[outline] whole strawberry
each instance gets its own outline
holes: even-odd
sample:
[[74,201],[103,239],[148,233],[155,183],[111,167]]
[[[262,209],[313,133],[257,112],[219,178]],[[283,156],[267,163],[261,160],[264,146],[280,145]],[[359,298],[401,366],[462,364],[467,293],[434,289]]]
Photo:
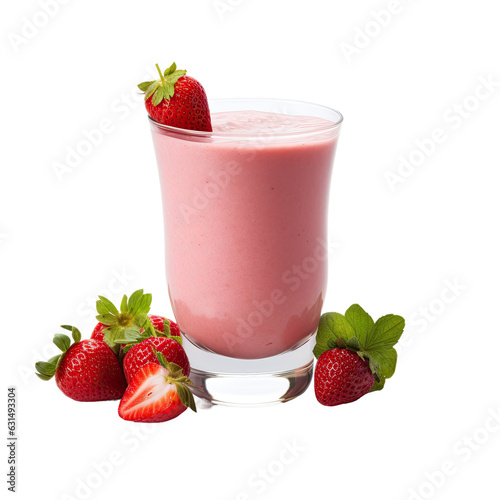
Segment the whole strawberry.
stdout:
[[352,304],[343,315],[335,312],[323,314],[320,320],[313,353],[318,359],[315,370],[314,379],[315,394],[318,401],[325,406],[333,406],[353,402],[368,393],[383,389],[386,380],[393,376],[396,367],[397,353],[394,347],[403,333],[405,322],[401,316],[390,314],[381,317],[375,322],[369,314],[357,304]]
[[179,366],[185,376],[189,376],[190,370],[190,366],[188,358],[183,348],[180,343],[172,338],[158,337],[150,337],[131,347],[125,355],[123,362],[123,369],[127,382],[130,383],[132,379],[139,369],[150,363],[159,363],[151,347],[152,345],[158,352],[162,353],[166,360]]
[[314,377],[314,387],[317,400],[322,404],[326,406],[333,406],[353,402],[369,392],[374,384],[375,379],[367,360],[363,360],[357,353],[344,348],[334,348],[323,353],[319,358],[317,362]]
[[63,353],[53,357],[47,362],[36,362],[37,375],[43,380],[48,380],[55,376],[56,384],[65,395],[77,401],[99,401],[120,399],[126,388],[126,382],[118,361],[113,352],[105,342],[93,339],[81,341],[81,334],[77,328],[65,325],[62,328],[72,331],[73,344],[68,336],[63,334],[56,334],[53,341]]
[[185,75],[186,70],[178,70],[174,62],[163,74],[157,63],[156,65],[160,78],[159,80],[144,82],[138,85],[139,89],[145,93],[145,103],[148,114],[156,122],[178,128],[201,131],[212,131],[210,113],[206,94],[201,84],[193,78]]
[[193,384],[183,373],[181,367],[174,363],[168,362],[162,354],[153,347],[148,347],[156,358],[156,362],[144,365],[134,375],[120,403],[118,411],[120,417],[126,420],[153,423],[162,422],[173,419],[185,411],[188,407],[197,412],[194,398],[189,387]]

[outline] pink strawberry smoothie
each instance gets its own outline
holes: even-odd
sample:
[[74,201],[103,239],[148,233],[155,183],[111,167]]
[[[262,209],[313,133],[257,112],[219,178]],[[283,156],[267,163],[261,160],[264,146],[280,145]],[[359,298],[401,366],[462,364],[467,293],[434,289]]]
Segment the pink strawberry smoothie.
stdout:
[[194,343],[216,353],[236,358],[255,359],[276,355],[301,345],[316,332],[326,291],[327,265],[327,209],[330,178],[339,129],[333,122],[320,118],[253,111],[233,111],[212,113],[213,134],[184,131],[152,123],[153,138],[159,169],[164,211],[167,280],[174,313],[180,329]]

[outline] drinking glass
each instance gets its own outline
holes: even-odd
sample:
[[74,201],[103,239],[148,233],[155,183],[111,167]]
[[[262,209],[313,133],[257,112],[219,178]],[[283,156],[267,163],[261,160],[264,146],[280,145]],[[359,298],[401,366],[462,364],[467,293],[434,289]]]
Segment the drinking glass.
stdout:
[[[211,113],[256,111],[279,114],[279,119],[264,120],[260,132],[230,129],[208,132],[185,130],[150,121],[159,172],[163,204],[167,284],[173,311],[184,340],[183,345],[190,360],[194,394],[216,404],[256,406],[287,401],[303,393],[311,382],[313,366],[312,348],[326,291],[328,250],[327,235],[328,198],[333,161],[343,116],[335,110],[315,104],[277,99],[222,99],[210,101]],[[321,118],[314,127],[290,128],[292,115]]]

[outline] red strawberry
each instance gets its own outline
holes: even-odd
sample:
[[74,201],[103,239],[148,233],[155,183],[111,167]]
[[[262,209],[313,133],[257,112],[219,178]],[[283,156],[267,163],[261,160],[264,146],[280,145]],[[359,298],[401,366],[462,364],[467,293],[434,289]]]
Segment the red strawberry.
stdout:
[[196,408],[193,396],[188,386],[192,384],[189,379],[182,374],[182,368],[175,364],[167,362],[161,353],[154,351],[158,363],[149,363],[138,370],[128,387],[119,405],[118,413],[121,418],[137,422],[162,422],[175,418],[189,407],[196,412]]
[[358,353],[344,348],[336,348],[325,351],[319,358],[316,365],[314,379],[314,385],[316,397],[319,402],[326,406],[334,406],[355,401],[370,391],[375,381],[374,376],[370,368],[368,360],[363,360]]
[[48,380],[55,375],[56,384],[65,395],[77,401],[98,401],[120,399],[126,388],[126,381],[117,359],[113,352],[106,343],[94,339],[80,341],[81,335],[77,328],[65,325],[63,328],[71,330],[74,342],[72,346],[69,337],[63,334],[55,334],[54,343],[62,350],[63,354],[55,356],[47,362],[36,362],[37,374],[42,380]]
[[139,369],[149,363],[158,363],[157,359],[150,346],[155,347],[158,351],[162,353],[168,362],[174,363],[181,367],[182,371],[185,376],[189,376],[190,370],[190,365],[186,354],[179,342],[171,338],[159,337],[150,337],[131,347],[126,354],[123,361],[123,369],[127,382],[130,383],[132,379]]
[[160,76],[159,80],[144,82],[138,85],[139,89],[145,92],[145,103],[149,116],[157,122],[174,127],[192,130],[205,131],[212,131],[210,113],[206,94],[201,84],[193,78],[185,75],[186,70],[177,70],[174,62],[163,74],[158,65],[156,67]]

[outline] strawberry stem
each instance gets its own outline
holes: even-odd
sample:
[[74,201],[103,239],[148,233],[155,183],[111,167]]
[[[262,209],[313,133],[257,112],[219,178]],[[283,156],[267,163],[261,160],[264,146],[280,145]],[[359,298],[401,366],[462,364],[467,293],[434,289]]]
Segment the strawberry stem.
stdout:
[[160,77],[162,84],[165,83],[165,80],[163,75],[160,69],[158,64],[155,65],[160,76]]

